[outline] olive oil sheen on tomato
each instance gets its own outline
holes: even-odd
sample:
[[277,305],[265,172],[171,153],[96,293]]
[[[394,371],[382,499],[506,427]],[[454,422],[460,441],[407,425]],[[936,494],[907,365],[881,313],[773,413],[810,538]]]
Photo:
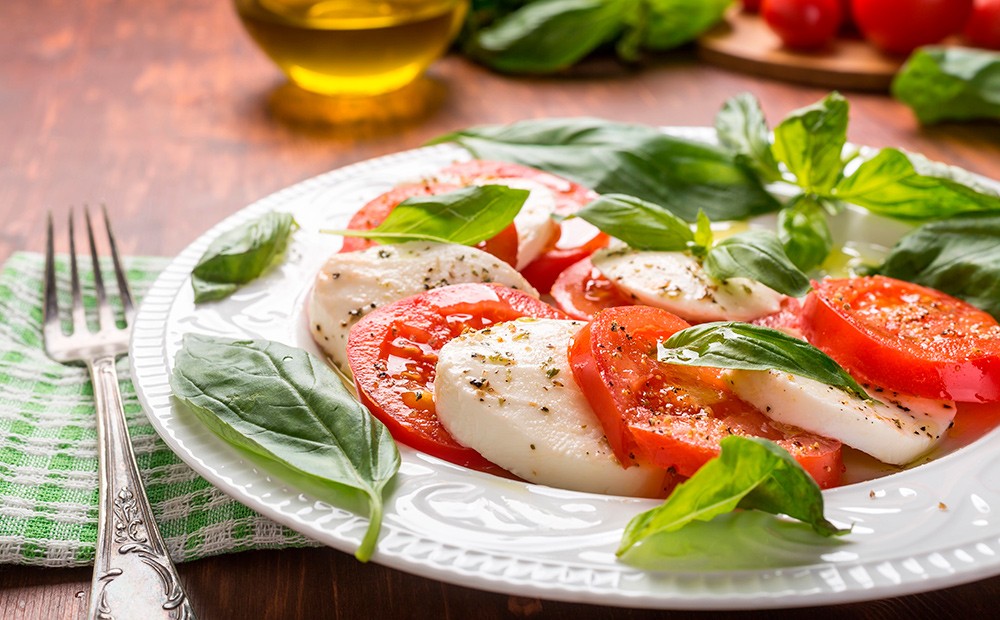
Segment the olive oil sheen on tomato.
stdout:
[[249,33],[261,47],[296,84],[309,91],[332,95],[376,95],[401,88],[416,78],[447,49],[463,18],[468,5],[468,0],[396,0],[392,1],[342,0],[234,0],[239,15]]

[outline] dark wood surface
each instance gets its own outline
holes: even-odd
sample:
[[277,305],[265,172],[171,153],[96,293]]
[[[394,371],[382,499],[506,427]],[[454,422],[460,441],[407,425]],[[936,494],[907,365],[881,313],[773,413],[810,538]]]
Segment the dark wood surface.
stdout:
[[[0,10],[0,261],[16,250],[42,250],[44,212],[85,204],[107,204],[126,253],[174,255],[211,225],[249,203],[287,185],[351,162],[414,147],[443,132],[473,124],[512,121],[530,117],[588,115],[663,125],[707,125],[724,99],[742,90],[756,93],[771,119],[820,98],[826,91],[741,75],[698,63],[690,51],[661,56],[631,70],[600,60],[558,78],[501,77],[453,56],[434,65],[429,77],[404,94],[380,100],[375,121],[331,124],[328,119],[360,116],[358,108],[333,108],[284,88],[281,75],[247,39],[227,1],[192,0],[4,0]],[[717,614],[616,609],[520,598],[457,587],[355,560],[329,548],[244,553],[186,563],[179,569],[201,619],[234,618],[607,618],[706,617]],[[1000,177],[1000,125],[977,124],[920,129],[906,108],[880,95],[848,93],[852,106],[851,139],[864,144],[901,146],[986,175]],[[35,619],[80,618],[84,616],[90,569],[42,569],[0,566],[0,618]],[[854,617],[858,618],[987,617],[1000,597],[1000,577],[966,585],[897,599],[803,611],[747,612],[746,617]]]

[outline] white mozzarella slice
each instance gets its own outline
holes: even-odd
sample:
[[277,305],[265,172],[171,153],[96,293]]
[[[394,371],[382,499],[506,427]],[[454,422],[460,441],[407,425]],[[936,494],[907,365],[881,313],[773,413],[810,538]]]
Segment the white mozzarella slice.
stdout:
[[756,281],[745,278],[731,278],[721,282],[713,279],[705,272],[700,261],[694,257],[681,252],[637,251],[620,244],[600,250],[591,257],[593,265],[623,292],[639,303],[664,309],[690,322],[701,322],[727,320],[749,321],[778,311],[783,295]]
[[478,331],[467,332],[446,344],[439,353],[434,389],[437,417],[458,442],[475,449],[491,461],[524,479],[541,484],[578,491],[635,496],[657,496],[662,490],[664,471],[651,465],[622,467],[607,442],[600,423],[573,377],[567,355],[570,338],[583,326],[582,322],[547,319],[520,319]]
[[864,387],[879,403],[867,402],[838,388],[810,379],[775,370],[761,371],[735,370],[728,373],[728,380],[736,394],[775,421],[796,426],[816,434],[834,439],[868,454],[885,463],[903,465],[911,462],[932,448],[951,426],[955,413],[955,403],[915,397],[880,388]]
[[317,275],[309,303],[310,329],[314,339],[335,364],[350,377],[346,354],[347,337],[351,327],[363,316],[376,307],[431,289],[451,284],[471,282],[496,282],[538,296],[537,291],[511,266],[491,255],[477,249],[459,245],[422,242],[411,242],[397,245],[375,246],[362,251],[333,254]]

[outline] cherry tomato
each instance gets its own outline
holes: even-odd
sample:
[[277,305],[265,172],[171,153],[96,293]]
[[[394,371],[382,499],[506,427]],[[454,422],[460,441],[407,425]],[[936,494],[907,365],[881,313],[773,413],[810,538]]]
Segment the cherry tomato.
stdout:
[[921,46],[936,43],[948,36],[957,33],[965,25],[972,10],[972,0],[852,0],[852,14],[856,25],[866,39],[886,52],[906,54]]
[[[460,189],[458,185],[434,182],[425,182],[400,185],[368,202],[352,216],[346,228],[354,230],[370,230],[382,223],[393,209],[407,198],[440,194]],[[516,228],[513,223],[492,238],[479,243],[476,247],[493,255],[514,267],[517,261],[518,238]],[[361,250],[377,245],[373,240],[357,237],[345,237],[340,252],[348,252]]]
[[[553,192],[555,203],[555,212],[560,215],[571,215],[596,198],[597,194],[584,186],[553,174],[515,163],[479,160],[456,163],[439,172],[442,180],[452,180],[463,185],[506,179],[526,179],[541,184]],[[560,224],[558,235],[549,249],[521,270],[525,278],[541,293],[548,293],[557,276],[567,267],[607,245],[608,237],[591,225],[581,220],[572,219]]]
[[718,369],[664,364],[656,359],[657,343],[690,325],[669,312],[646,306],[622,306],[602,311],[575,336],[570,346],[570,361],[574,376],[599,419],[609,443],[621,463],[650,462],[688,477],[718,453],[721,439],[732,434],[767,437],[787,449],[814,477],[822,487],[835,486],[843,470],[840,443],[775,424],[732,394]]
[[475,451],[456,442],[436,418],[433,386],[438,353],[443,345],[468,328],[475,329],[525,316],[544,318],[567,318],[563,313],[524,293],[495,284],[474,283],[453,285],[436,289],[380,307],[362,318],[349,332],[347,354],[360,401],[385,424],[396,439],[424,452],[454,463],[487,471],[499,469]]
[[916,396],[974,402],[1000,402],[1000,327],[990,315],[964,302],[932,289],[882,276],[847,279],[829,279],[816,283],[803,304],[802,323],[806,338],[849,370],[879,385]]
[[775,32],[787,47],[797,49],[816,49],[829,43],[836,35],[844,17],[840,0],[763,0],[761,7],[761,15],[770,28]]
[[741,0],[742,7],[745,12],[756,13],[760,11],[761,0]]
[[1000,49],[1000,0],[975,0],[971,15],[967,22],[963,31],[963,36],[971,45],[982,48],[995,49]]
[[634,304],[632,300],[621,292],[595,268],[589,258],[584,258],[563,271],[552,286],[551,294],[558,307],[571,317],[580,320],[590,320],[601,310],[612,307]]

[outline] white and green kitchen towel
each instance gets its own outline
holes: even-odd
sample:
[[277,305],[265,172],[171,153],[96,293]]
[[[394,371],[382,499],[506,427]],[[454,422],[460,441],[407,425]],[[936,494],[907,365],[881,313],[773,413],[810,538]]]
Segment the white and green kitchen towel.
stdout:
[[[32,253],[15,253],[0,271],[0,563],[51,566],[79,566],[93,563],[97,532],[97,487],[96,424],[91,386],[85,366],[62,365],[46,357],[41,336],[43,257]],[[129,377],[127,360],[119,360],[119,373],[130,434],[155,517],[175,561],[185,561],[235,551],[310,545],[310,540],[261,516],[211,486],[185,464],[162,442],[142,411]],[[127,262],[133,293],[140,298],[167,262],[159,258],[134,258]]]

